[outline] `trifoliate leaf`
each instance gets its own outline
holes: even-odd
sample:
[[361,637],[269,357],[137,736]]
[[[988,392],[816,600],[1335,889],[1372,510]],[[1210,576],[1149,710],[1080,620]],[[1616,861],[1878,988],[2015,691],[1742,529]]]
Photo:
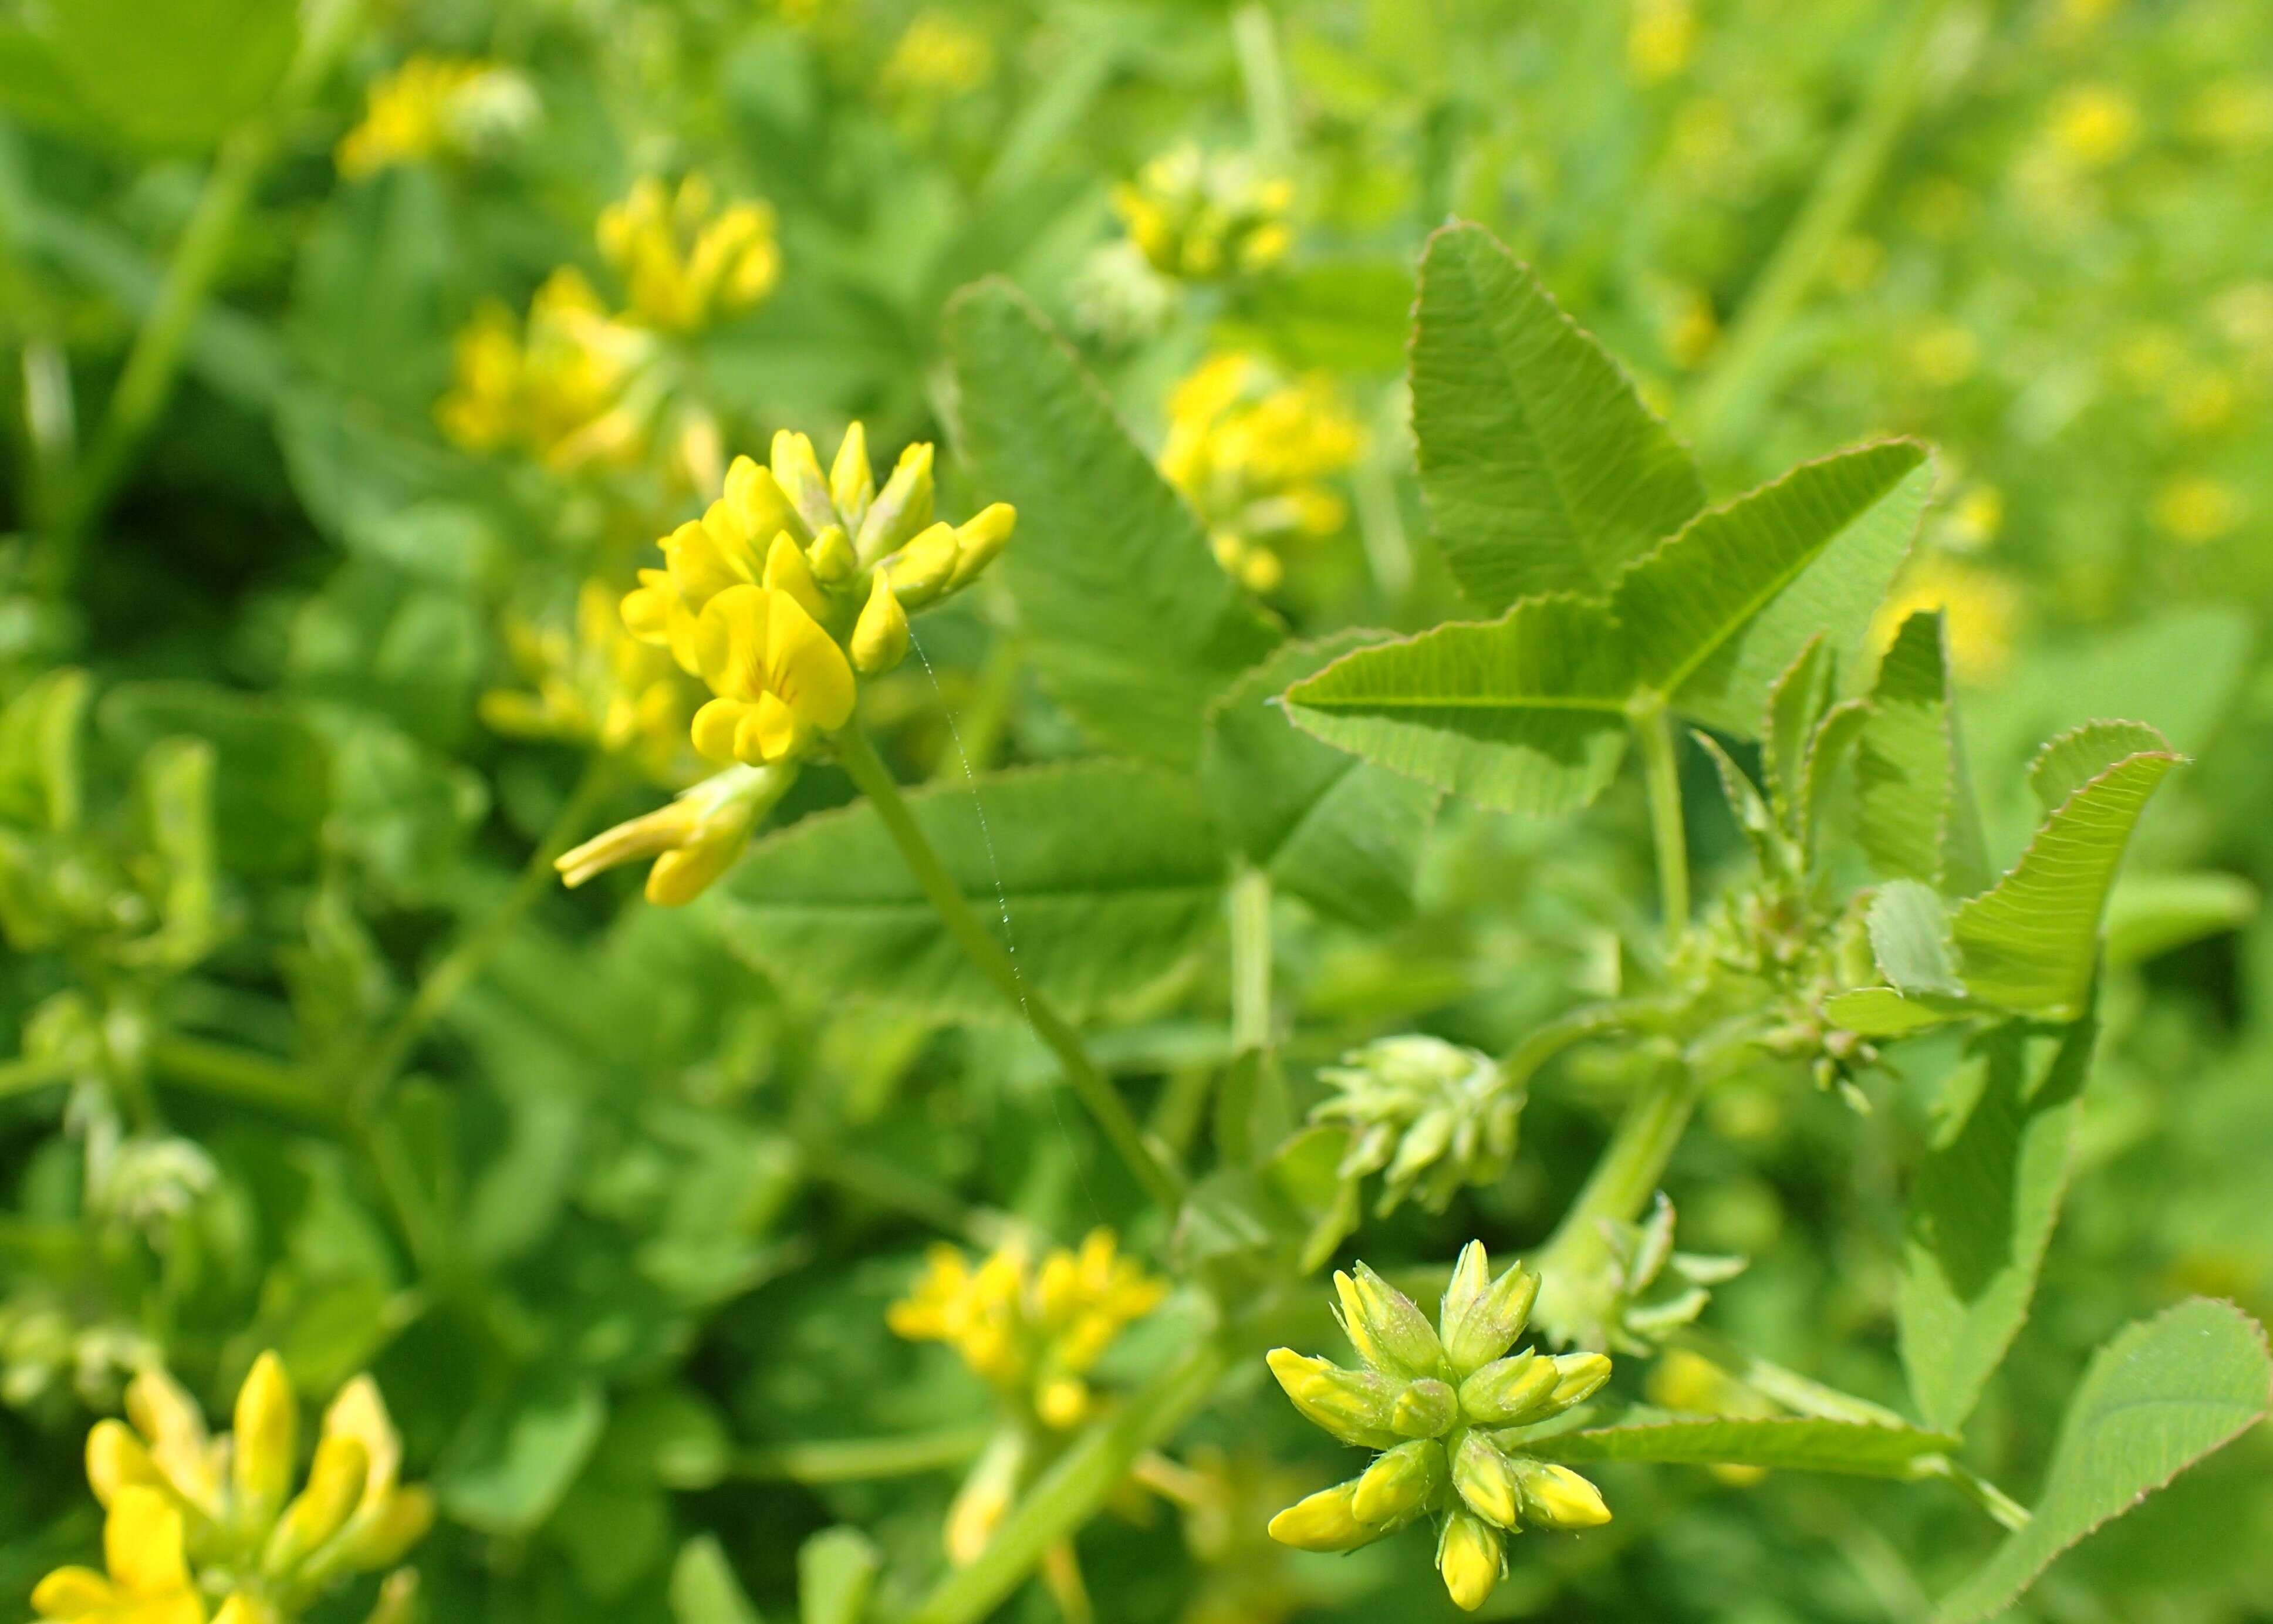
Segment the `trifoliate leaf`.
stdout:
[[1923,882],[1954,898],[1983,890],[1992,879],[1962,747],[1949,679],[1945,620],[1939,611],[1916,613],[1905,620],[1879,668],[1858,741],[1857,786],[1859,835],[1874,867],[1882,876]]

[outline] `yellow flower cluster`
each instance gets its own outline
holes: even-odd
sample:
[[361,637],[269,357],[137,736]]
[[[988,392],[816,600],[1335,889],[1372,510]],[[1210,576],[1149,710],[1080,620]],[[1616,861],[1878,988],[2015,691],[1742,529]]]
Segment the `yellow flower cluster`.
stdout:
[[2009,662],[2021,608],[2020,594],[2012,580],[2003,574],[1930,551],[1915,558],[1879,613],[1873,629],[1874,643],[1881,649],[1890,643],[1904,620],[1914,613],[1939,608],[1945,614],[1952,666],[1959,680],[1976,685],[1994,680]]
[[1118,1253],[1113,1233],[1101,1228],[1091,1233],[1078,1249],[1053,1249],[1034,1267],[1024,1246],[1014,1244],[994,1252],[975,1268],[963,1252],[946,1244],[934,1247],[909,1296],[887,1311],[889,1327],[904,1338],[946,1342],[1015,1408],[1061,1432],[1088,1417],[1093,1402],[1085,1377],[1122,1328],[1152,1311],[1167,1295],[1166,1282],[1145,1273],[1136,1262]]
[[513,736],[569,740],[630,756],[651,778],[671,782],[686,748],[691,707],[687,688],[668,654],[631,637],[619,618],[618,591],[604,582],[589,579],[580,590],[574,629],[514,620],[505,628],[508,651],[531,686],[527,688],[497,688],[481,695],[481,718],[492,730]]
[[709,177],[696,171],[683,177],[674,193],[655,177],[641,177],[626,198],[604,209],[597,225],[598,245],[626,288],[630,318],[659,329],[680,334],[698,330],[716,318],[750,309],[770,294],[778,281],[781,265],[771,206],[761,200],[739,200],[721,206]]
[[[69,1567],[52,1572],[34,1590],[33,1606],[41,1618],[124,1624],[207,1624],[207,1595],[223,1598],[213,1624],[280,1624],[296,1617],[336,1579],[394,1566],[424,1535],[433,1519],[432,1497],[423,1488],[398,1485],[401,1446],[374,1383],[361,1376],[341,1391],[326,1411],[304,1488],[291,1495],[300,1420],[286,1371],[274,1352],[257,1360],[236,1397],[234,1434],[211,1439],[194,1400],[155,1368],[137,1376],[125,1395],[129,1424],[106,1419],[92,1429],[86,1450],[89,1482],[106,1511],[104,1572]],[[406,1573],[389,1586],[399,1598],[409,1581]]]
[[649,335],[613,318],[581,272],[566,267],[547,278],[532,300],[525,328],[501,303],[486,302],[454,342],[455,384],[437,407],[437,419],[446,436],[468,450],[484,453],[519,448],[564,473],[591,466],[623,466],[644,452],[648,413],[626,387],[646,365],[653,349]]
[[1169,430],[1159,461],[1164,474],[1185,496],[1208,527],[1216,554],[1224,567],[1256,591],[1270,591],[1285,578],[1284,546],[1335,534],[1346,522],[1345,502],[1324,481],[1353,464],[1362,445],[1362,434],[1330,379],[1317,375],[1289,382],[1258,357],[1235,352],[1213,356],[1178,385],[1169,401]]
[[1661,83],[1681,74],[1690,64],[1700,31],[1694,0],[1635,0],[1625,36],[1628,69],[1634,79],[1645,84]]
[[537,109],[533,91],[521,76],[491,61],[418,55],[371,86],[364,118],[341,139],[335,151],[335,164],[343,177],[364,178],[387,168],[445,157],[475,156],[513,137],[532,122]]
[[1112,203],[1144,259],[1163,275],[1203,282],[1260,272],[1281,262],[1293,244],[1287,217],[1293,200],[1292,184],[1282,177],[1264,177],[1244,156],[1205,156],[1195,147],[1183,147],[1154,158],[1143,168],[1134,184],[1121,184],[1113,192]]
[[994,48],[986,35],[945,11],[933,10],[919,13],[908,26],[880,73],[879,83],[885,90],[901,94],[949,95],[969,93],[985,84],[994,72]]

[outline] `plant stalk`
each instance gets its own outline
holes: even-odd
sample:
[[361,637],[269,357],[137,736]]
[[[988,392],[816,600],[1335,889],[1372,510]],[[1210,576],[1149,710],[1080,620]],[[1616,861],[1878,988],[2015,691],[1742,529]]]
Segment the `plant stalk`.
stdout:
[[839,763],[874,807],[924,893],[959,946],[1003,996],[1019,1008],[1036,1034],[1058,1057],[1072,1088],[1149,1196],[1172,1210],[1182,1202],[1184,1183],[1149,1147],[1135,1117],[1073,1028],[1043,994],[1023,978],[1009,951],[971,909],[856,719],[835,736]]
[[731,1475],[750,1479],[791,1481],[813,1486],[911,1476],[960,1466],[977,1457],[994,1433],[993,1424],[974,1426],[960,1426],[903,1436],[873,1439],[798,1441],[745,1452],[733,1462]]
[[1677,943],[1687,925],[1690,908],[1690,875],[1678,760],[1670,717],[1662,703],[1633,717],[1633,723],[1641,752],[1653,833],[1662,909],[1669,944]]
[[154,1073],[164,1082],[223,1100],[267,1109],[319,1127],[336,1129],[341,1125],[341,1108],[306,1071],[290,1063],[249,1050],[174,1033],[154,1041],[149,1058]]
[[1231,966],[1231,1038],[1234,1052],[1266,1049],[1272,1044],[1272,881],[1263,869],[1246,866],[1234,879],[1229,892]]

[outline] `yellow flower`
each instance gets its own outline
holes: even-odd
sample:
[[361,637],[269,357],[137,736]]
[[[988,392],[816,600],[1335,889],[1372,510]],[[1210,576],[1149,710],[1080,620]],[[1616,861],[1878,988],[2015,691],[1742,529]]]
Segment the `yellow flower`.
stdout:
[[484,304],[454,342],[454,383],[436,408],[437,421],[446,437],[467,450],[483,453],[520,448],[564,473],[591,465],[624,466],[642,455],[661,393],[644,375],[654,355],[651,337],[613,319],[581,273],[566,267],[548,278],[532,299],[525,331],[506,307],[494,302]]
[[2207,86],[2196,97],[2187,117],[2187,132],[2198,140],[2239,154],[2257,150],[2273,144],[2273,80],[2228,78]]
[[1933,387],[1952,387],[1965,381],[1974,372],[1979,359],[1979,342],[1969,329],[1945,319],[1929,323],[1909,336],[1901,351],[1905,368],[1921,382]]
[[615,826],[556,859],[564,883],[573,889],[615,866],[648,858],[655,859],[645,886],[646,898],[656,906],[677,906],[691,902],[722,876],[742,852],[757,823],[796,781],[797,767],[756,768],[736,765],[693,786],[664,807]]
[[946,11],[932,10],[918,14],[903,35],[880,73],[879,83],[886,90],[904,93],[949,94],[966,93],[985,84],[994,72],[994,49],[987,36]]
[[481,718],[493,730],[508,735],[560,739],[595,744],[605,751],[630,756],[649,777],[666,784],[674,778],[685,749],[692,709],[686,685],[670,655],[630,635],[618,611],[619,592],[603,582],[589,579],[580,590],[574,631],[515,620],[505,628],[508,650],[531,687],[492,689],[480,698]]
[[1100,1229],[1091,1233],[1077,1250],[1054,1249],[1034,1267],[1023,1244],[999,1248],[974,1269],[964,1252],[950,1245],[934,1246],[910,1294],[888,1310],[888,1325],[903,1338],[945,1342],[1022,1413],[1032,1415],[1054,1430],[1069,1429],[1086,1417],[1092,1402],[1084,1378],[1124,1327],[1151,1312],[1167,1295],[1167,1282],[1146,1274],[1135,1261],[1119,1254],[1112,1232]]
[[2223,538],[2239,526],[2247,515],[2247,505],[2238,492],[2222,481],[2202,476],[2186,476],[2170,481],[2157,492],[2153,508],[2155,524],[2171,538],[2187,545],[2200,545]]
[[343,137],[334,152],[337,168],[347,178],[363,178],[386,168],[437,158],[479,155],[518,134],[534,121],[537,107],[533,91],[520,75],[487,60],[415,56],[370,87],[364,119]]
[[719,593],[706,605],[697,623],[696,639],[701,673],[716,696],[694,715],[692,735],[697,750],[714,762],[761,765],[780,763],[805,753],[817,733],[833,733],[845,725],[854,709],[855,677],[845,654],[790,589],[737,584]]
[[721,207],[709,177],[697,171],[684,177],[673,192],[654,176],[640,179],[626,198],[603,211],[596,234],[602,252],[626,285],[631,316],[653,327],[675,333],[693,333],[721,317],[748,310],[769,295],[778,280],[781,264],[772,207],[762,200],[738,200]]
[[1636,0],[1626,34],[1626,51],[1629,71],[1641,83],[1658,83],[1675,77],[1685,70],[1692,57],[1699,30],[1693,0]]
[[2123,89],[2102,84],[2082,84],[2069,86],[2055,100],[2048,119],[2047,134],[2055,150],[2070,161],[2084,168],[2102,168],[2119,161],[2136,147],[2142,132],[2142,118],[2135,101]]
[[1219,561],[1256,590],[1268,590],[1284,577],[1283,547],[1332,535],[1346,523],[1343,500],[1324,481],[1353,464],[1362,444],[1362,432],[1329,379],[1317,375],[1289,382],[1254,355],[1234,352],[1213,356],[1177,386],[1169,402],[1169,428],[1160,461],[1163,474],[1182,492],[1208,527]]
[[1287,219],[1294,198],[1291,184],[1282,177],[1266,177],[1241,155],[1204,157],[1196,147],[1182,147],[1146,163],[1134,183],[1115,186],[1111,200],[1142,256],[1161,274],[1193,281],[1212,281],[1264,271],[1284,259],[1294,240]]
[[1957,551],[1976,552],[1992,543],[2002,529],[2005,510],[2002,493],[1993,485],[1980,483],[1967,490],[1953,506],[1943,532],[1943,544]]
[[1873,628],[1874,644],[1882,649],[1890,643],[1904,620],[1913,613],[1939,608],[1945,613],[1953,669],[1961,680],[1979,685],[1994,680],[2008,664],[2021,606],[2019,591],[2013,581],[2003,574],[1930,552],[1916,556],[1879,611]]
[[401,1444],[373,1382],[361,1376],[341,1390],[325,1417],[306,1485],[289,1501],[298,1430],[296,1403],[281,1359],[266,1352],[255,1363],[237,1395],[234,1435],[211,1439],[193,1400],[159,1369],[146,1371],[130,1386],[125,1404],[131,1425],[105,1419],[89,1435],[86,1455],[89,1484],[106,1509],[106,1575],[72,1567],[52,1572],[33,1592],[34,1609],[46,1619],[106,1620],[112,1624],[206,1624],[206,1594],[226,1595],[214,1624],[269,1624],[300,1613],[335,1581],[352,1574],[394,1567],[431,1527],[434,1503],[426,1489],[399,1485]]

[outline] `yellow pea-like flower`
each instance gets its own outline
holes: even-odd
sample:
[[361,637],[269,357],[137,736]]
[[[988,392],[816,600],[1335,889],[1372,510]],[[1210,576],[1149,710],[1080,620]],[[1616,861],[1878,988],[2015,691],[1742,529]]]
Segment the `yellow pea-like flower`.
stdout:
[[117,1620],[117,1624],[206,1624],[206,1608],[193,1583],[185,1553],[185,1524],[183,1511],[164,1491],[138,1485],[122,1488],[110,1506],[104,1530],[105,1575],[83,1568],[66,1568],[49,1574],[35,1588],[31,1598],[34,1612],[43,1619]]
[[534,92],[518,73],[486,60],[416,55],[370,86],[364,118],[341,139],[334,156],[342,177],[362,179],[387,168],[444,158],[477,157],[520,135],[534,120],[538,110]]
[[856,681],[845,653],[791,592],[776,589],[743,585],[727,589],[704,607],[696,632],[701,674],[716,696],[696,713],[693,737],[697,749],[714,761],[760,765],[782,763],[802,752],[816,733],[833,733],[851,720]]
[[772,207],[761,200],[739,200],[721,205],[709,178],[697,171],[684,177],[674,191],[655,177],[641,177],[626,197],[602,212],[596,232],[602,252],[626,283],[632,314],[648,325],[671,332],[694,333],[723,316],[747,310],[769,296],[779,279],[781,264]]
[[676,906],[690,903],[725,872],[745,848],[756,824],[796,781],[796,766],[754,768],[737,764],[694,786],[661,808],[617,825],[562,855],[555,863],[566,884],[573,889],[617,865],[653,858],[646,888],[647,899],[657,906]]

